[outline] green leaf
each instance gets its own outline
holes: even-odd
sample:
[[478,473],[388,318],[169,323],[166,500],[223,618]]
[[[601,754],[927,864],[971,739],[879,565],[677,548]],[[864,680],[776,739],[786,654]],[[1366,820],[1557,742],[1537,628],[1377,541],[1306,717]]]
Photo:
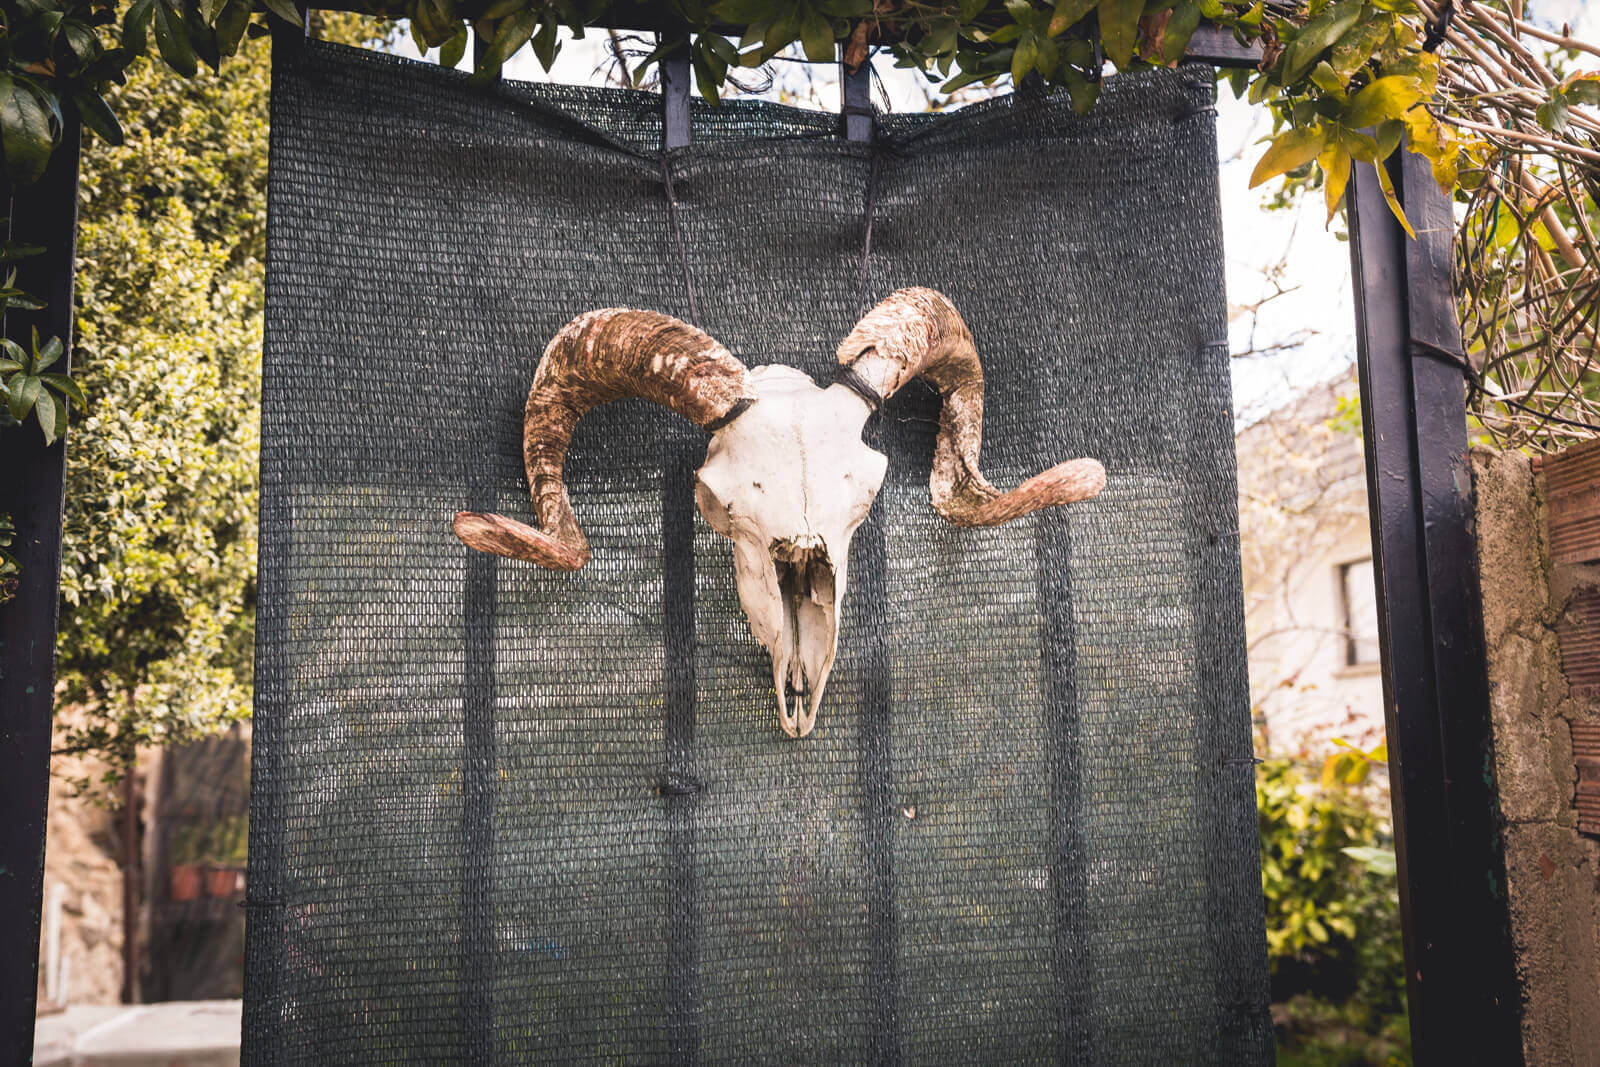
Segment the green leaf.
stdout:
[[59,360],[63,352],[62,342],[58,337],[52,336],[41,349],[37,347],[37,339],[35,335],[35,342],[38,359],[34,370],[41,370],[52,365]]
[[1048,80],[1053,78],[1058,67],[1060,56],[1056,41],[1048,37],[1035,36],[1037,55],[1035,62],[1035,68],[1043,78]]
[[79,384],[72,377],[62,374],[44,374],[39,376],[42,382],[56,392],[71,400],[81,408],[87,406],[86,398]]
[[1026,76],[1034,69],[1038,56],[1038,50],[1036,38],[1031,32],[1021,38],[1013,53],[1010,68],[1013,83],[1019,85]]
[[1219,19],[1222,15],[1224,10],[1220,0],[1200,0],[1199,7],[1202,17],[1213,21]]
[[1394,876],[1397,872],[1396,854],[1393,850],[1369,846],[1353,846],[1340,849],[1342,853],[1354,859],[1372,873],[1388,877]]
[[712,7],[712,13],[728,23],[744,25],[766,17],[770,17],[772,5],[770,0],[722,0]]
[[1097,0],[1057,0],[1051,18],[1047,25],[1047,34],[1053,38],[1065,32],[1095,9]]
[[1396,119],[1380,124],[1375,131],[1377,145],[1376,158],[1381,159],[1387,159],[1398,146],[1406,127],[1403,121]]
[[222,56],[231,56],[237,54],[239,46],[249,27],[252,11],[250,0],[227,0],[214,24],[218,49]]
[[268,10],[282,19],[298,27],[304,24],[304,15],[292,0],[262,0]]
[[531,39],[533,53],[545,71],[551,70],[559,50],[559,25],[557,19],[547,12]]
[[13,418],[21,420],[34,405],[41,386],[40,379],[35,376],[20,374],[9,380],[7,388],[7,400],[9,409]]
[[0,357],[0,374],[6,374],[21,370],[23,365],[17,360],[5,357]]
[[114,113],[99,94],[85,87],[79,87],[73,95],[82,123],[92,130],[110,145],[119,146],[124,143],[124,134]]
[[16,184],[28,184],[38,179],[43,173],[60,134],[60,116],[53,97],[48,97],[28,79],[19,75],[0,74],[0,145],[3,149],[5,173]]
[[47,445],[52,444],[66,429],[67,418],[65,406],[59,398],[47,391],[42,391],[37,395],[34,407],[34,413]]
[[1182,0],[1173,7],[1162,41],[1161,57],[1169,65],[1178,63],[1186,53],[1188,44],[1199,23],[1201,15],[1199,6],[1192,0]]
[[700,37],[696,41],[694,47],[694,60],[696,64],[703,64],[713,86],[718,88],[720,97],[720,87],[723,83],[727,72],[727,64],[706,45],[704,38]]
[[1106,55],[1120,68],[1124,68],[1131,62],[1137,40],[1139,19],[1143,13],[1144,0],[1101,0],[1097,7],[1103,45]]
[[1535,116],[1538,123],[1546,129],[1559,134],[1566,132],[1570,119],[1570,107],[1566,95],[1558,91],[1547,101],[1536,109]]
[[1337,137],[1347,150],[1352,158],[1362,162],[1375,163],[1379,161],[1378,144],[1375,138],[1359,131],[1340,126],[1335,129]]
[[738,65],[739,57],[737,49],[732,42],[717,33],[705,32],[698,35],[697,42],[714,54],[727,66]]
[[720,104],[721,100],[718,81],[705,55],[697,49],[693,57],[692,65],[697,85],[703,98],[715,104]]
[[43,301],[21,289],[13,288],[2,288],[0,292],[0,311],[7,307],[25,310],[42,310],[46,305]]
[[1341,120],[1346,126],[1357,129],[1380,124],[1399,117],[1422,98],[1422,84],[1419,78],[1408,76],[1393,75],[1377,79],[1353,95],[1344,109]]
[[1321,61],[1313,69],[1310,75],[1311,82],[1325,92],[1342,97],[1345,93],[1345,81],[1327,61]]
[[1303,27],[1285,50],[1279,64],[1280,84],[1287,86],[1299,81],[1315,64],[1325,50],[1329,48],[1357,23],[1361,15],[1362,7],[1361,0],[1340,0]]
[[466,25],[462,24],[452,38],[440,46],[440,54],[439,61],[442,66],[453,69],[458,67],[465,54],[469,36]]
[[532,9],[522,9],[507,16],[498,25],[485,59],[496,71],[529,40],[537,28],[541,15]]
[[122,47],[135,55],[141,55],[146,51],[148,40],[148,31],[154,8],[155,0],[136,0],[129,7],[124,18],[121,36]]
[[171,68],[186,77],[191,77],[197,72],[198,58],[181,14],[173,9],[169,0],[156,0],[154,15],[155,37],[160,55]]
[[1336,42],[1330,54],[1330,61],[1334,70],[1345,79],[1367,64],[1372,55],[1388,37],[1392,28],[1392,20],[1370,17],[1364,17]]
[[1290,129],[1276,138],[1258,162],[1251,175],[1249,185],[1253,188],[1271,179],[1312,162],[1322,151],[1327,139],[1326,132],[1321,126]]
[[1101,81],[1091,82],[1073,67],[1063,67],[1060,73],[1061,81],[1065,84],[1075,112],[1080,115],[1086,115],[1091,111],[1101,92]]
[[835,58],[834,33],[831,22],[823,15],[813,12],[806,15],[800,26],[800,36],[805,55],[810,61],[821,63],[830,62]]
[[1563,92],[1571,103],[1586,106],[1593,106],[1600,105],[1600,82],[1596,82],[1594,74],[1573,79]]

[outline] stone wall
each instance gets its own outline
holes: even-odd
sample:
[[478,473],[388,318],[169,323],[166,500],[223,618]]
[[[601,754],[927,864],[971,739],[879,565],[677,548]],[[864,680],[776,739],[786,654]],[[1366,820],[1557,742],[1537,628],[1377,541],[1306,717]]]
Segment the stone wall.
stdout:
[[1575,779],[1570,724],[1600,721],[1600,701],[1575,698],[1564,677],[1556,628],[1576,593],[1600,586],[1600,568],[1550,564],[1542,485],[1527,456],[1511,453],[1475,453],[1479,550],[1498,779],[1504,817],[1508,891],[1516,955],[1524,1001],[1523,1035],[1527,1063],[1532,1066],[1600,1063],[1600,841],[1576,832]]

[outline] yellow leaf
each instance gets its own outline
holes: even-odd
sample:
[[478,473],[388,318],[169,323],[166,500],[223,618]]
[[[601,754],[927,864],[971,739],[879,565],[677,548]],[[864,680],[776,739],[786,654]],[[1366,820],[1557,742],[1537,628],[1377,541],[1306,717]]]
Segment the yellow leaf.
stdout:
[[1317,158],[1317,162],[1324,175],[1325,196],[1328,209],[1327,223],[1330,224],[1337,212],[1344,195],[1351,168],[1351,159],[1345,147],[1335,139]]
[[1379,124],[1402,116],[1422,98],[1422,84],[1419,78],[1411,76],[1392,75],[1377,79],[1351,97],[1341,116],[1343,124],[1356,129]]
[[1416,235],[1399,202],[1386,168],[1380,161],[1373,165],[1377,173],[1378,179],[1390,209],[1410,237],[1415,240]]
[[1305,165],[1318,157],[1324,143],[1325,135],[1321,126],[1289,130],[1275,139],[1254,168],[1249,185],[1253,188],[1272,178]]

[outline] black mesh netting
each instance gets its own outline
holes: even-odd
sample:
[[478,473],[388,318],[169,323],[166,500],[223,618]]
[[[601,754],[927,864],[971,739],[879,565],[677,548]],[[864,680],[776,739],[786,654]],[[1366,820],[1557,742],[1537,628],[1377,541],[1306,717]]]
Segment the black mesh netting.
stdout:
[[[1021,95],[947,115],[885,119],[875,150],[837,138],[837,118],[757,102],[695,107],[694,146],[668,154],[684,258],[665,195],[658,101],[648,93],[510,84],[479,92],[451,71],[315,44],[279,59],[273,103],[269,293],[245,1056],[247,1063],[608,1061],[1251,1063],[1272,1056],[1253,802],[1210,72],[1118,76],[1088,119],[1057,96]],[[938,403],[920,384],[896,395],[869,431],[891,462],[873,517],[856,537],[838,661],[814,735],[796,743],[779,732],[769,664],[750,634],[733,590],[731,548],[694,513],[690,484],[706,435],[662,409],[631,400],[595,411],[576,432],[567,481],[595,558],[573,575],[467,552],[449,526],[465,506],[531,518],[519,452],[523,401],[543,345],[577,312],[621,304],[688,316],[685,258],[704,327],[750,365],[783,361],[822,378],[861,307],[906,284],[950,295],[973,329],[988,375],[985,467],[1006,486],[1064,457],[1098,456],[1111,473],[1101,498],[990,529],[953,529],[931,511],[927,484]]]

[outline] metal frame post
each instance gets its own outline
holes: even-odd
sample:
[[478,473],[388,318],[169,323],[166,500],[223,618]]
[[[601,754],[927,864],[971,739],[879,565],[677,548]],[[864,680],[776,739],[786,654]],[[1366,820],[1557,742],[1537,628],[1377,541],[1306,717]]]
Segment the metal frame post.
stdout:
[[[24,1064],[32,1062],[49,779],[65,466],[65,435],[48,447],[31,417],[21,425],[0,430],[0,452],[7,464],[0,482],[0,512],[10,513],[17,527],[13,548],[22,568],[14,599],[0,607],[0,814],[0,971],[0,1063]],[[75,111],[65,108],[63,135],[42,178],[10,197],[10,239],[44,246],[47,252],[18,263],[18,284],[48,302],[41,312],[6,311],[4,334],[26,348],[36,327],[42,337],[59,336],[66,350],[61,371],[69,370],[72,341],[77,194],[81,131]]]
[[1521,1062],[1519,1002],[1509,928],[1477,568],[1464,384],[1458,369],[1422,354],[1429,347],[1457,353],[1461,346],[1450,275],[1455,220],[1423,157],[1400,151],[1389,168],[1417,237],[1409,240],[1388,208],[1375,171],[1359,164],[1348,194],[1363,427],[1377,594],[1400,904],[1404,934],[1413,1049],[1418,1064],[1508,1064]]

